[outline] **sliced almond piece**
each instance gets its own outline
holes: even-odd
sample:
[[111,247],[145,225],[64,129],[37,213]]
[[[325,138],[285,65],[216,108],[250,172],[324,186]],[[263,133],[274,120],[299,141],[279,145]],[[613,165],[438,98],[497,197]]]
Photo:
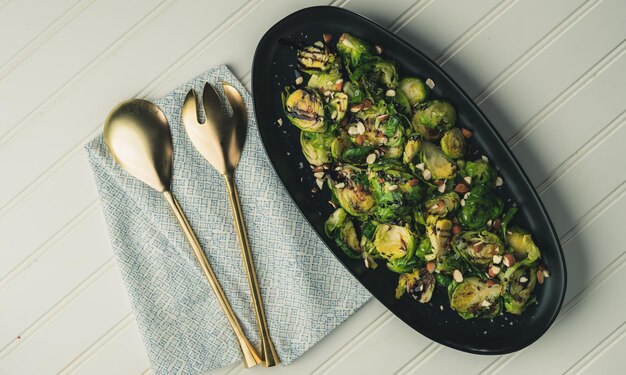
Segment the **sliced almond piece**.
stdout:
[[502,260],[503,257],[500,255],[494,255],[492,260],[493,260],[494,265],[495,264],[500,264]]
[[430,180],[432,176],[432,174],[429,169],[424,169],[423,172],[423,178],[426,180]]
[[302,84],[304,79],[302,78],[304,77],[300,76],[298,77],[297,77],[295,81],[296,85],[298,85]]
[[318,178],[317,180],[316,178],[316,183],[320,190],[323,189],[324,182],[323,180]]
[[462,282],[464,278],[463,279],[463,275],[460,270],[456,269],[453,272],[453,279],[458,283]]
[[446,184],[444,183],[442,184],[440,184],[437,189],[440,193],[444,193],[444,192],[446,188]]
[[425,164],[423,163],[419,163],[418,165],[417,163],[415,167],[418,169],[423,171],[425,168]]
[[374,153],[370,153],[366,158],[366,163],[368,164],[372,164],[376,161],[377,155]]
[[341,189],[345,187],[345,183],[341,182],[342,183],[337,183],[335,186],[335,188]]
[[503,257],[503,264],[507,267],[512,267],[516,262],[516,260],[513,254],[504,254]]
[[487,300],[484,300],[481,304],[481,306],[485,307],[489,307],[493,304]]
[[431,78],[428,78],[425,83],[426,83],[426,84],[431,90],[435,87],[435,83],[434,82]]
[[322,179],[324,177],[325,173],[321,171],[317,172],[316,171],[313,175],[318,179]]
[[503,180],[499,175],[496,179],[495,183],[496,187],[499,187],[503,185]]

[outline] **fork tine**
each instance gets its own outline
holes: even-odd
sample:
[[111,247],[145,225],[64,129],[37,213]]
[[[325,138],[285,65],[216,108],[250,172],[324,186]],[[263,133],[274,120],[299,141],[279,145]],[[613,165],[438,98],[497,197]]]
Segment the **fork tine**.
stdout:
[[207,82],[204,87],[203,94],[203,103],[205,114],[207,121],[212,121],[219,124],[224,120],[225,116],[224,110],[220,99],[215,89]]
[[222,82],[224,92],[228,100],[233,112],[233,119],[236,124],[240,124],[247,125],[247,114],[245,104],[243,99],[239,92],[231,85],[225,82]]
[[195,92],[192,88],[186,96],[183,105],[181,113],[182,113],[182,119],[185,126],[188,124],[199,124]]

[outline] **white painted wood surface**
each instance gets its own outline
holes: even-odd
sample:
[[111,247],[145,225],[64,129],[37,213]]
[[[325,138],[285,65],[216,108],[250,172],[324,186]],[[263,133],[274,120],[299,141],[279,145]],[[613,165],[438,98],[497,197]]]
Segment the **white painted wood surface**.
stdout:
[[[0,154],[2,178],[0,185],[0,374],[150,374],[149,365],[108,242],[92,179],[81,146],[100,129],[108,110],[121,100],[131,97],[154,99],[211,66],[226,62],[249,87],[252,56],[260,36],[274,23],[296,9],[329,2],[310,0],[231,0],[227,1],[159,0],[126,1],[118,0],[0,0]],[[332,4],[362,13],[385,26],[440,63],[476,101],[506,139],[540,193],[562,241],[569,271],[568,293],[561,315],[547,334],[532,346],[516,354],[492,357],[468,355],[437,345],[408,328],[373,300],[291,366],[269,370],[256,368],[245,373],[303,374],[438,373],[442,374],[621,373],[626,365],[625,247],[624,243],[626,116],[626,2],[619,0],[483,0],[355,1],[332,1]],[[215,375],[241,373],[241,365],[215,371]]]

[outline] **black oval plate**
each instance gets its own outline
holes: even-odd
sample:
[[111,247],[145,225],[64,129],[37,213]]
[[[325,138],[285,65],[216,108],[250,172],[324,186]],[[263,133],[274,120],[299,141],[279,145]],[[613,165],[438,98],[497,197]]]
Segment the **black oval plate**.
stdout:
[[[532,343],[545,333],[558,314],[564,297],[566,284],[566,269],[558,237],[536,192],[508,147],[487,119],[467,95],[444,71],[428,58],[381,26],[357,14],[336,7],[312,7],[295,12],[277,23],[263,37],[256,48],[252,72],[252,87],[259,132],[270,160],[287,190],[308,221],[328,247],[350,272],[385,306],[408,325],[430,339],[459,350],[481,354],[502,354],[516,351]],[[348,258],[324,233],[323,226],[325,220],[333,210],[329,204],[330,194],[327,187],[317,193],[310,192],[315,182],[308,164],[300,149],[299,130],[284,118],[280,98],[283,87],[293,85],[296,77],[295,52],[291,46],[302,42],[310,44],[321,39],[324,32],[334,35],[333,44],[344,31],[384,47],[384,56],[398,62],[402,76],[416,75],[425,79],[430,77],[436,84],[432,96],[447,98],[453,102],[459,115],[458,125],[475,131],[471,139],[476,153],[486,155],[496,166],[505,182],[502,193],[521,207],[513,222],[529,230],[542,251],[542,258],[552,275],[536,291],[539,304],[528,308],[520,317],[508,314],[492,319],[464,320],[451,310],[444,292],[438,290],[430,304],[420,304],[409,298],[395,299],[394,293],[398,276],[382,265],[375,270],[365,269],[362,261]],[[277,124],[278,118],[283,118],[283,126]]]

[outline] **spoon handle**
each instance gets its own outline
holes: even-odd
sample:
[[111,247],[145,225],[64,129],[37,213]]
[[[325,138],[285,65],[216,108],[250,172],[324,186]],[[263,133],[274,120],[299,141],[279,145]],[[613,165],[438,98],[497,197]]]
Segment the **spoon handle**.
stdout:
[[246,368],[254,366],[258,364],[262,361],[255,349],[246,337],[240,324],[220,285],[218,280],[207,259],[192,229],[179,204],[170,191],[164,191],[163,194],[175,215],[188,241],[191,246],[204,274],[217,297],[218,301],[226,316],[235,334],[241,350]]
[[245,268],[252,297],[253,306],[257,321],[261,342],[261,355],[264,367],[269,367],[277,365],[280,361],[271,339],[268,328],[259,285],[257,279],[251,250],[245,226],[240,203],[236,187],[234,181],[233,173],[224,175],[226,182],[228,194],[237,231]]

